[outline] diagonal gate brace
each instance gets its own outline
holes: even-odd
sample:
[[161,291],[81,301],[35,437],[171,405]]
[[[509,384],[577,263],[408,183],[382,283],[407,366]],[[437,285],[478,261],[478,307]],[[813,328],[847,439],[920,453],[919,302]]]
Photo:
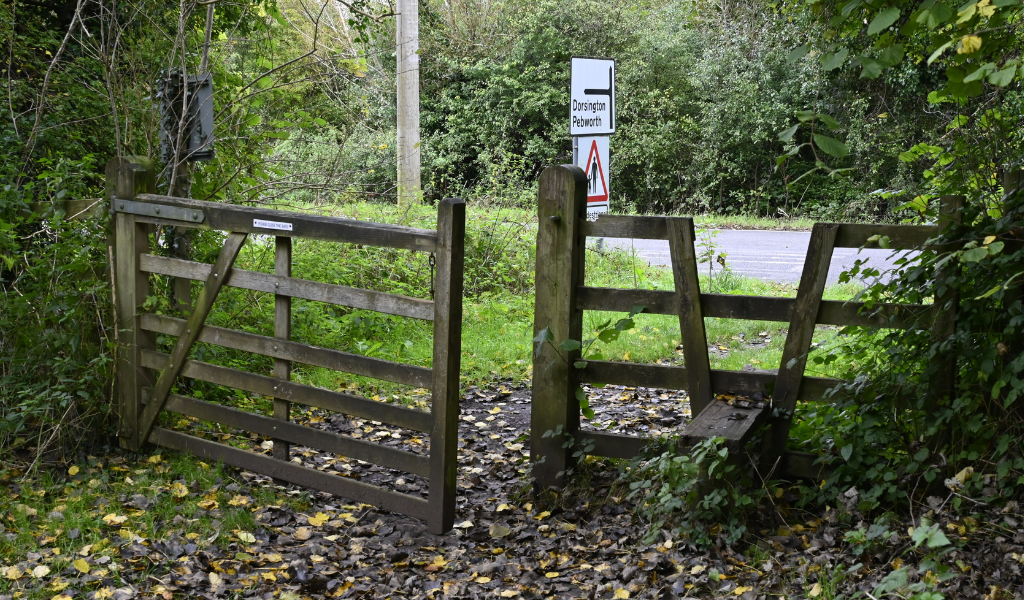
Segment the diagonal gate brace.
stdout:
[[139,427],[139,442],[143,443],[147,440],[157,416],[163,408],[168,398],[171,387],[183,368],[186,358],[199,337],[207,317],[247,237],[246,233],[233,232],[229,234],[197,300],[195,309],[190,315],[165,367],[162,371],[141,417]]

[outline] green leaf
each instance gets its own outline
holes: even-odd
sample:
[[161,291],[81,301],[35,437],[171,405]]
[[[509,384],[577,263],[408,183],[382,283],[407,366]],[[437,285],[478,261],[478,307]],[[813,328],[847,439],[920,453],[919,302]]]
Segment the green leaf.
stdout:
[[588,361],[584,360],[578,360],[574,362],[574,368],[579,369],[586,369],[588,365]]
[[814,118],[816,113],[814,111],[806,110],[801,110],[794,113],[798,120],[802,123],[811,122]]
[[637,315],[641,314],[646,309],[646,305],[638,304],[631,307],[629,314],[630,318]]
[[927,543],[928,548],[936,548],[951,545],[949,540],[942,530],[937,527],[928,538]]
[[601,341],[605,343],[609,343],[614,341],[618,339],[620,332],[614,329],[608,329],[601,332],[598,337]]
[[995,241],[987,246],[989,256],[994,256],[998,254],[1003,250],[1004,246],[1004,242],[1000,241]]
[[892,7],[881,12],[876,15],[869,25],[867,31],[868,35],[875,35],[891,26],[899,18],[901,13],[900,9],[896,7]]
[[561,342],[558,346],[562,351],[570,352],[581,348],[581,343],[577,340],[570,339],[566,339]]
[[823,54],[821,58],[821,65],[824,71],[829,71],[834,70],[842,66],[846,59],[849,53],[847,49],[844,48],[833,54]]
[[885,66],[878,60],[863,56],[856,59],[862,67],[862,70],[860,76],[862,78],[874,79],[880,76]]
[[952,39],[936,49],[929,57],[926,64],[930,65],[941,56],[941,54],[951,46],[954,42]]
[[1016,64],[995,72],[988,76],[988,81],[991,85],[999,87],[1005,87],[1011,83],[1017,70]]
[[985,63],[963,78],[963,82],[967,83],[980,80],[988,75],[992,71],[996,68],[993,63]]
[[778,134],[779,141],[784,142],[790,142],[793,138],[799,127],[799,124],[793,126]]
[[794,49],[788,54],[786,59],[789,64],[793,64],[799,60],[808,53],[810,47],[807,43]]
[[635,322],[630,318],[626,318],[624,319],[620,319],[615,325],[615,330],[620,331],[625,331],[631,329],[635,327]]
[[849,154],[849,146],[833,138],[819,134],[814,134],[813,138],[815,143],[821,150],[830,155],[839,158],[843,158]]
[[840,453],[845,462],[849,462],[852,455],[853,447],[852,443],[842,447]]
[[964,252],[961,259],[965,262],[977,262],[987,257],[988,255],[988,249],[984,247],[977,248],[973,248]]
[[819,120],[831,129],[839,129],[840,125],[838,121],[829,115],[827,114],[818,114],[817,116]]
[[896,65],[903,60],[904,54],[904,47],[900,44],[895,44],[886,48],[879,54],[878,59],[884,66],[888,67]]

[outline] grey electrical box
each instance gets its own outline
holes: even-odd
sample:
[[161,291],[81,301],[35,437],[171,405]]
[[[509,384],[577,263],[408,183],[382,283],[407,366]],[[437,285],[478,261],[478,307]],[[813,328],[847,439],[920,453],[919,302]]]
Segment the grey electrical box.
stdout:
[[[170,71],[159,81],[161,117],[160,142],[162,157],[165,163],[174,162],[177,147],[177,160],[198,161],[208,161],[214,159],[213,106],[213,95],[212,77],[210,73],[183,77],[179,71]],[[184,116],[184,122],[179,143],[179,128]]]

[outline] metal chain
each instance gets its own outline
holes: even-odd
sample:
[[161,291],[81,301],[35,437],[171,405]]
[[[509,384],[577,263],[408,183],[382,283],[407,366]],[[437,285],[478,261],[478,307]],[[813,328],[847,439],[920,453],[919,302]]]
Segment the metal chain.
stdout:
[[430,267],[430,295],[432,300],[434,300],[435,293],[434,276],[434,268],[436,264],[436,258],[434,253],[430,253],[428,260],[428,264]]

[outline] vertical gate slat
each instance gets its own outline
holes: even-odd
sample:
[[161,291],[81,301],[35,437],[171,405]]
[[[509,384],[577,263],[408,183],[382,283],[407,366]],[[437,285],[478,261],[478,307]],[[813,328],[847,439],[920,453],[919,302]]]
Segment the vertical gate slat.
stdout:
[[[581,276],[585,237],[581,225],[585,214],[587,178],[583,170],[574,165],[550,166],[541,174],[538,196],[538,225],[535,287],[534,336],[547,327],[557,344],[566,339],[582,340],[582,311],[576,308],[577,287],[583,284]],[[533,369],[531,421],[531,457],[536,490],[564,485],[571,449],[564,447],[563,437],[548,434],[560,430],[573,437],[579,428],[579,406],[574,394],[575,386],[572,364],[579,355],[579,351],[567,352],[562,356],[553,344],[540,344],[533,356]]]
[[773,461],[784,454],[791,424],[816,325],[816,318],[826,283],[838,229],[838,224],[818,223],[813,226],[790,325],[773,394],[771,428],[765,438],[766,459]]
[[[275,314],[274,337],[284,340],[290,340],[291,330],[291,296],[275,294]],[[275,275],[291,278],[292,254],[292,238],[284,236],[277,236],[275,240]],[[289,421],[291,404],[287,399],[275,398],[273,412],[274,418],[285,421]],[[291,362],[283,359],[274,359],[273,376],[285,380],[290,380],[291,368]],[[290,457],[290,444],[283,440],[274,439],[273,456],[278,459],[288,461]]]
[[193,311],[186,322],[184,334],[179,337],[165,367],[158,378],[151,398],[140,417],[139,430],[139,443],[145,442],[159,413],[163,408],[171,388],[174,382],[184,365],[186,357],[198,339],[200,332],[213,305],[247,236],[247,233],[230,233],[197,300]]
[[695,233],[692,218],[669,218],[666,222],[676,294],[675,300],[679,316],[680,328],[686,371],[689,398],[692,414],[695,418],[713,399],[710,365],[706,332],[700,301],[700,291],[695,250]]
[[459,405],[461,396],[460,385],[462,312],[465,218],[465,202],[459,199],[449,198],[439,202],[437,225],[436,280],[434,331],[433,373],[431,414],[433,418],[430,446],[429,520],[427,525],[432,533],[441,534],[451,529],[455,520]]

